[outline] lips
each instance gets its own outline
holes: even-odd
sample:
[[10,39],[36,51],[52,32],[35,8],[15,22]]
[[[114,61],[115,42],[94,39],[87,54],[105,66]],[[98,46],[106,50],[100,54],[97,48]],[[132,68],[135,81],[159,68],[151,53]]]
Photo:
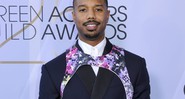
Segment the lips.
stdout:
[[96,30],[97,26],[96,24],[90,24],[86,26],[87,30],[94,31],[92,30]]
[[88,22],[84,23],[84,26],[86,26],[86,29],[90,31],[92,31],[96,30],[98,26],[100,23],[95,21],[91,22]]

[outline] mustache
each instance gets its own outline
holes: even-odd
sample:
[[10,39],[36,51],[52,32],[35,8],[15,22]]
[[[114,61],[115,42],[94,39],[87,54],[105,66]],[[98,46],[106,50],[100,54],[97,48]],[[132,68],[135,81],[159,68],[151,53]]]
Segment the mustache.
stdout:
[[101,23],[94,20],[89,20],[91,21],[84,22],[83,25],[85,26],[91,23],[93,23],[97,25],[99,25]]

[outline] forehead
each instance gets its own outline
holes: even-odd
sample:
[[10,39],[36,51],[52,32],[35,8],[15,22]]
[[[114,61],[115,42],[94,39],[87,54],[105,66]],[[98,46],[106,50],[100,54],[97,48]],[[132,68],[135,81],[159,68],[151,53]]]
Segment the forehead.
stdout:
[[101,5],[105,6],[106,4],[105,5],[105,0],[75,0],[74,5],[75,6],[77,7],[82,6],[90,6]]

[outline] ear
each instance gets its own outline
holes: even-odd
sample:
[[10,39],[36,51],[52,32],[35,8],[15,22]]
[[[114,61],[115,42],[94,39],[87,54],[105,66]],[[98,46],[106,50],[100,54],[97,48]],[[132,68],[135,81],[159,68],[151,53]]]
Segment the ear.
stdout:
[[73,21],[75,21],[75,15],[74,8],[72,12]]
[[110,10],[107,10],[107,14],[108,12],[107,16],[108,20],[110,15]]
[[108,23],[110,14],[110,10],[107,10],[107,17],[106,15],[107,19],[107,23]]

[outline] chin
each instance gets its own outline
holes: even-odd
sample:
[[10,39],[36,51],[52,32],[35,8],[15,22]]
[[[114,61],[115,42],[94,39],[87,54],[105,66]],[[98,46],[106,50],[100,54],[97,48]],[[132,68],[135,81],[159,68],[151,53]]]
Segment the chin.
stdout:
[[99,33],[92,35],[87,35],[89,34],[84,35],[86,39],[93,41],[101,38],[101,37],[100,33]]
[[95,40],[100,37],[99,36],[98,34],[96,35],[84,35],[85,37],[86,38],[90,40]]

